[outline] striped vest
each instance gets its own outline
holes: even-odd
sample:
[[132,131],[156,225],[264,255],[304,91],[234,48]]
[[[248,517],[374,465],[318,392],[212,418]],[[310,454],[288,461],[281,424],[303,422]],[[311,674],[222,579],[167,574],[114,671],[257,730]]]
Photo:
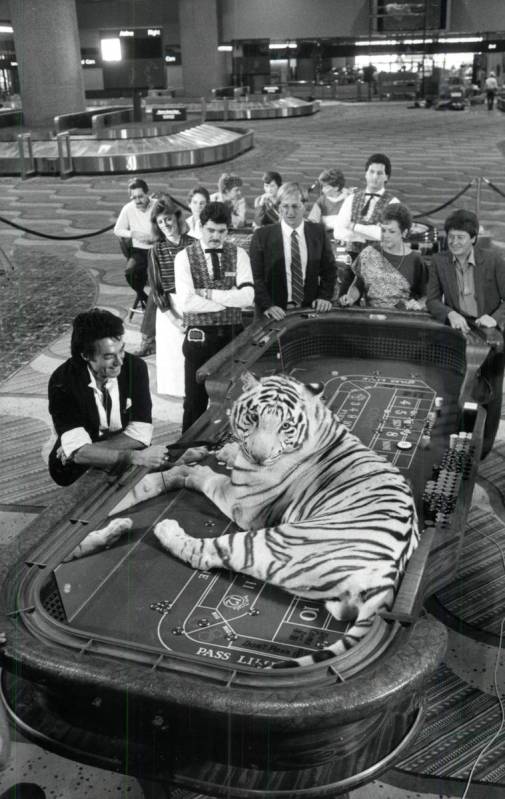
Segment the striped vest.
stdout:
[[[220,259],[222,276],[220,280],[212,280],[209,274],[205,254],[199,241],[196,241],[186,249],[190,266],[193,281],[195,289],[214,289],[229,290],[236,286],[237,258],[237,247],[233,243],[224,241],[223,250]],[[241,309],[229,307],[221,311],[196,313],[190,312],[183,314],[183,322],[185,326],[238,325],[242,324],[242,316]]]
[[[386,190],[382,196],[378,197],[373,209],[372,213],[367,216],[366,220],[366,224],[378,224],[385,208],[391,201],[394,195]],[[367,201],[365,190],[357,190],[353,195],[351,218],[351,223],[359,223],[364,221],[361,216],[361,212]]]

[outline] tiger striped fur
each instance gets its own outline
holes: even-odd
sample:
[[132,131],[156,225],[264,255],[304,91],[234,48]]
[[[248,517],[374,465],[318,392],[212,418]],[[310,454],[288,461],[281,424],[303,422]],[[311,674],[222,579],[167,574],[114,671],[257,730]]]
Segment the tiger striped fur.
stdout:
[[244,393],[235,402],[230,416],[234,443],[225,446],[218,456],[232,466],[231,476],[218,474],[207,466],[179,466],[163,474],[167,489],[183,484],[205,494],[244,531],[203,539],[188,536],[175,520],[163,520],[155,526],[155,534],[166,549],[195,568],[205,570],[222,567],[277,585],[294,595],[325,601],[326,608],[335,618],[354,622],[342,639],[322,652],[297,659],[292,665],[305,665],[342,653],[365,636],[377,612],[392,606],[395,589],[419,538],[416,508],[409,486],[396,467],[362,443],[345,428],[312,390],[291,377],[276,375],[257,379],[247,374]]

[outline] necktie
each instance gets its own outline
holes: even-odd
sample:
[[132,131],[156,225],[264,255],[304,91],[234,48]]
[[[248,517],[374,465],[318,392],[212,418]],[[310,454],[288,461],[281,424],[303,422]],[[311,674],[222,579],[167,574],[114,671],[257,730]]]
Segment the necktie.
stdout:
[[222,253],[222,249],[218,250],[219,249],[206,249],[205,252],[210,254],[211,258],[212,265],[213,271],[213,280],[220,280],[221,276],[220,262],[218,253]]
[[368,191],[365,195],[365,198],[368,198],[365,203],[361,211],[361,217],[365,217],[368,213],[370,206],[372,198],[381,196],[380,194],[376,193],[368,193]]
[[292,301],[295,305],[300,306],[302,305],[304,297],[304,285],[298,236],[297,232],[294,229],[291,235],[291,289]]
[[110,427],[110,421],[112,406],[112,399],[106,383],[102,388],[102,392],[103,402],[106,414],[107,422],[107,427]]

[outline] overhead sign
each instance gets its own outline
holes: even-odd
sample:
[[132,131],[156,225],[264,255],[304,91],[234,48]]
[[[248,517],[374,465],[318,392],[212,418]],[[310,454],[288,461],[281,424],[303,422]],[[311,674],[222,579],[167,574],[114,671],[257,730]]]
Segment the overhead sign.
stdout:
[[153,121],[186,121],[186,107],[155,107],[152,112],[152,117]]

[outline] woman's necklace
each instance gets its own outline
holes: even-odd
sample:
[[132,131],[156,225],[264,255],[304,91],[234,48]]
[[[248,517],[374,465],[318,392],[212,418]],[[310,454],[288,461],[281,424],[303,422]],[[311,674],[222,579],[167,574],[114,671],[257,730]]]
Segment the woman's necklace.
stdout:
[[391,255],[400,256],[401,254],[401,259],[399,263],[395,268],[400,271],[404,261],[407,254],[404,242],[402,240],[401,249],[401,253],[396,253],[392,251],[387,251],[382,248],[382,253],[387,259],[387,254]]

